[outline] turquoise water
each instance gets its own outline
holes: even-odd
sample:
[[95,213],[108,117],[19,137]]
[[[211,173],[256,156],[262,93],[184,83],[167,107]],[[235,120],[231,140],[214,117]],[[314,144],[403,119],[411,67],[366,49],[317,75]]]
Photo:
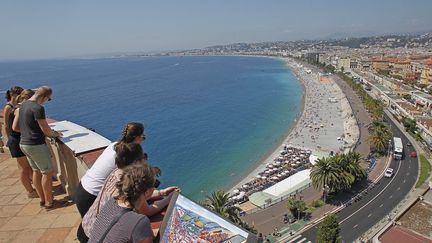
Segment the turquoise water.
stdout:
[[33,88],[46,84],[52,87],[54,92],[53,100],[46,105],[47,115],[58,120],[69,120],[87,127],[95,128],[97,132],[112,140],[117,139],[120,135],[123,125],[129,121],[139,121],[145,124],[147,138],[143,144],[145,150],[149,155],[149,162],[162,168],[162,186],[177,185],[181,187],[184,194],[194,199],[199,199],[217,189],[227,189],[243,177],[279,143],[284,135],[294,123],[295,119],[301,111],[302,87],[290,70],[280,60],[256,57],[205,57],[161,57],[81,60],[64,60],[13,62],[0,62],[0,82],[3,90],[15,84]]

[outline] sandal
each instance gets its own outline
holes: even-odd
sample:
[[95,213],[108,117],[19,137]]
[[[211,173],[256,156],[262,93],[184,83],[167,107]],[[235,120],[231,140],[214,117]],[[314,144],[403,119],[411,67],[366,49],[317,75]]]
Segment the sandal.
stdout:
[[40,207],[45,207],[45,201],[40,201]]
[[39,197],[36,191],[34,189],[33,191],[27,194],[27,197],[30,199],[35,198],[39,198]]
[[46,210],[47,211],[48,211],[58,208],[66,206],[68,202],[66,201],[53,200],[53,201],[50,205],[46,205],[44,206]]

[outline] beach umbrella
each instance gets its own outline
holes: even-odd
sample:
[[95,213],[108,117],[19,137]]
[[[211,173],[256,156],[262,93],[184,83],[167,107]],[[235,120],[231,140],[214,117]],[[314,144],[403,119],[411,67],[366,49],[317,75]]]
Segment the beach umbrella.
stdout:
[[261,179],[267,179],[267,177],[266,176],[262,176]]
[[263,173],[268,174],[271,172],[268,170]]
[[234,191],[233,189],[233,194],[238,194],[239,192],[238,188],[237,190],[236,188]]
[[248,185],[244,184],[246,185],[241,186],[244,188],[248,188]]
[[273,168],[273,164],[271,164],[267,167],[269,168]]
[[275,176],[274,175],[271,179],[275,180],[279,179]]
[[298,164],[298,165],[302,163],[299,161],[295,163]]

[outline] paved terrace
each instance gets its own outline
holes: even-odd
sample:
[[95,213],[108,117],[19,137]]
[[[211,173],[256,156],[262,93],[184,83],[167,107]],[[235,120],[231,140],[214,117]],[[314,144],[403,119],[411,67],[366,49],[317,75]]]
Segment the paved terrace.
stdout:
[[[16,160],[10,157],[8,151],[4,153],[0,153],[0,242],[15,242],[19,243],[26,242],[78,242],[75,238],[77,228],[80,222],[80,216],[74,204],[71,204],[65,207],[52,210],[48,212],[39,206],[39,198],[33,199],[28,199],[26,192],[19,179],[19,172]],[[67,196],[57,181],[54,184],[55,195],[55,199],[63,199]]]

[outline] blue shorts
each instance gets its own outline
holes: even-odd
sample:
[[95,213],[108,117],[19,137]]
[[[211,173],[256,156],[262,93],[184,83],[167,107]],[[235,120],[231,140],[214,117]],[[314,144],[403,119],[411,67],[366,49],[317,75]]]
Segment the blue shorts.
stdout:
[[34,172],[35,171],[39,171],[42,173],[47,173],[52,172],[53,168],[51,160],[51,154],[46,144],[36,145],[26,145],[20,144],[20,147],[23,153],[26,155],[30,165]]

